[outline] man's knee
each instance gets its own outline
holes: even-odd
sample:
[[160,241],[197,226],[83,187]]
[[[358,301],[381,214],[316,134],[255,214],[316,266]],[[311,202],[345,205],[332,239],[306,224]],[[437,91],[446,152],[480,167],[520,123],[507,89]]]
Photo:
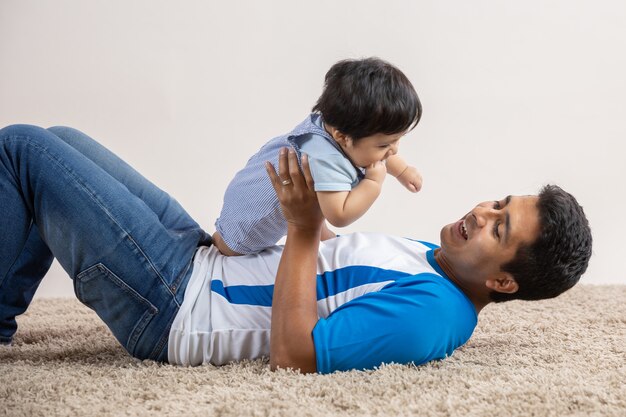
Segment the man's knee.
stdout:
[[37,137],[41,136],[42,132],[46,132],[46,130],[40,127],[32,125],[24,124],[13,124],[0,129],[0,138],[4,139],[9,138],[30,138]]
[[83,133],[78,130],[71,127],[65,126],[54,126],[47,128],[48,131],[59,137],[63,139],[68,137],[75,136],[83,135]]

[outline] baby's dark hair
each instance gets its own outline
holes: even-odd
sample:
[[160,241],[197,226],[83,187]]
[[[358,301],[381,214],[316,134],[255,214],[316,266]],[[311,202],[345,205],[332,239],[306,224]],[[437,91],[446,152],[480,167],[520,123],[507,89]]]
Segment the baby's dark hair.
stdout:
[[399,69],[387,62],[375,57],[361,59],[350,59],[339,61],[330,68],[325,77],[324,91],[311,111],[321,113],[325,123],[356,140],[379,133],[390,135],[409,131],[415,127],[421,118],[422,108],[419,98],[410,81]]
[[590,226],[583,210],[574,197],[556,185],[546,185],[540,192],[537,206],[539,211],[540,229],[539,237],[534,243],[520,247],[514,259],[502,267],[503,270],[512,274],[519,287],[518,291],[512,294],[491,292],[491,300],[498,302],[515,299],[534,300],[553,298],[574,286],[586,270],[592,253],[592,238]]

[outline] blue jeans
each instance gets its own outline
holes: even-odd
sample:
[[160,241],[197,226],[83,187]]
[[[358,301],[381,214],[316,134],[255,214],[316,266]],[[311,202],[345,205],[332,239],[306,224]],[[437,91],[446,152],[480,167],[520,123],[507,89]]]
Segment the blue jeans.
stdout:
[[191,271],[192,259],[198,246],[210,243],[210,237],[173,198],[151,183],[111,152],[81,132],[67,127],[42,128],[26,125],[13,125],[0,130],[0,342],[10,343],[17,328],[15,317],[26,310],[42,278],[48,270],[54,256],[74,282],[74,290],[79,300],[97,313],[118,340],[131,355],[141,359],[167,360],[167,345],[170,326],[181,304]]

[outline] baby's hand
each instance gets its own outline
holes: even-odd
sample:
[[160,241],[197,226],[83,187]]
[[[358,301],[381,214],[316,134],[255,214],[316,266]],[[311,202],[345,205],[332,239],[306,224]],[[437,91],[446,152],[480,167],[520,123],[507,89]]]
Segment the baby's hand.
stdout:
[[382,161],[378,161],[366,168],[365,177],[366,178],[374,181],[381,185],[385,179],[387,171],[386,166]]
[[408,166],[397,178],[400,183],[411,192],[416,193],[421,190],[422,184],[422,176],[416,168],[412,166]]

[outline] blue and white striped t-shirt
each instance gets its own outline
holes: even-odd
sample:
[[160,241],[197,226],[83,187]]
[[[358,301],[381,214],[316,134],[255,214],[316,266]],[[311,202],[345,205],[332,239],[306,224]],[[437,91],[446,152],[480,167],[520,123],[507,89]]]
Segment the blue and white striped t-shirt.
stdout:
[[[384,363],[423,363],[448,356],[469,339],[477,323],[477,316],[474,306],[464,293],[449,280],[434,259],[435,245],[387,235],[371,233],[354,233],[321,242],[317,265],[317,303],[319,320],[312,332],[318,373],[329,373],[337,370],[370,369]],[[194,267],[183,302],[170,330],[168,353],[170,363],[185,365],[216,364],[269,356],[272,296],[275,277],[282,251],[282,246],[274,246],[254,255],[235,257],[224,257],[213,247],[199,249],[194,260]]]
[[289,134],[272,139],[250,158],[245,167],[235,175],[226,190],[220,215],[215,223],[216,229],[229,248],[241,254],[253,254],[273,245],[286,234],[287,226],[280,205],[265,169],[265,162],[270,161],[278,168],[278,151],[285,146],[295,148],[299,160],[302,151],[308,154],[316,191],[350,191],[363,177],[363,170],[352,164],[334,140],[323,127],[320,114],[311,114]]

